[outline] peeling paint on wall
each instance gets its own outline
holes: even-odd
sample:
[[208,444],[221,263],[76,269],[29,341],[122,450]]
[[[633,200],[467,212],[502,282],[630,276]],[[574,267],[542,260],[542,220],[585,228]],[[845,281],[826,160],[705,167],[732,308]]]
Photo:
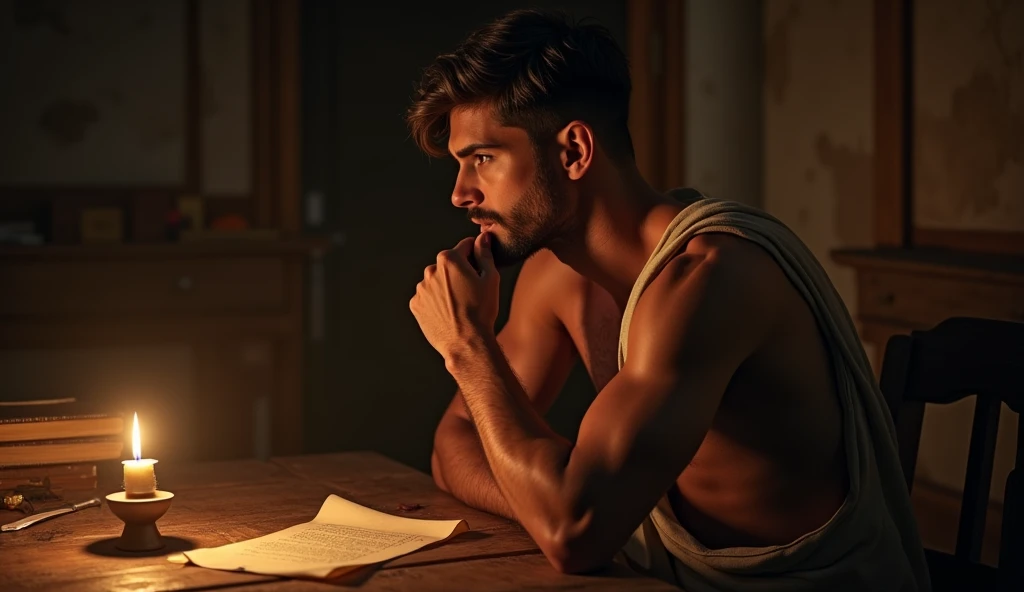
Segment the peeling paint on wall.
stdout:
[[966,0],[937,0],[921,5],[915,12],[915,43],[914,222],[917,227],[966,230],[1024,231],[1024,0],[1003,0],[999,2],[973,2]]
[[832,249],[869,246],[873,235],[872,165],[873,151],[873,17],[871,1],[863,0],[834,0],[827,2],[768,0],[765,5],[764,35],[766,62],[764,97],[764,178],[765,208],[791,227],[817,257],[851,312],[856,312],[857,289],[854,271],[831,262]]
[[[822,166],[829,172],[832,180],[832,188],[836,201],[833,225],[840,243],[846,245],[868,245],[873,239],[873,155],[862,146],[852,147],[833,141],[827,134],[819,134],[816,144],[817,157]],[[813,175],[814,169],[808,169]]]
[[186,68],[184,3],[179,0],[104,0],[100,11],[94,2],[35,0],[0,0],[0,35],[5,47],[0,64],[0,78],[5,84],[0,103],[0,184],[24,186],[70,185],[129,186],[181,185],[184,181]]

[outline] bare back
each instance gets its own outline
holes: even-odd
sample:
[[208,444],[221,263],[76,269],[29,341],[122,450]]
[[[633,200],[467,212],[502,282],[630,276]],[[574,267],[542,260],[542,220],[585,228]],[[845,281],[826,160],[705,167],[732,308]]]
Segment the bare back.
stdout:
[[[669,491],[669,500],[679,521],[708,548],[786,544],[826,523],[841,505],[848,489],[841,431],[841,413],[830,365],[818,328],[808,306],[767,253],[748,241],[722,235],[707,235],[694,238],[677,257],[702,257],[715,250],[739,250],[740,259],[770,269],[786,303],[771,338],[742,364],[727,388],[709,431],[689,465],[676,480],[677,490]],[[552,314],[563,324],[599,392],[616,373],[621,309],[608,293],[544,251],[527,262],[531,270],[522,276],[516,291],[530,291],[533,284],[560,285],[559,298],[549,299]]]

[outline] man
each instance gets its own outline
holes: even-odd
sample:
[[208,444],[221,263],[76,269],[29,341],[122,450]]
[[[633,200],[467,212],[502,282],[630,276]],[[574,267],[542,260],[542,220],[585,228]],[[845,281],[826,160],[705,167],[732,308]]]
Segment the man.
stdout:
[[[427,340],[439,353],[460,388],[437,429],[432,469],[438,485],[470,505],[519,521],[558,571],[589,571],[617,557],[691,590],[926,590],[930,586],[894,447],[892,428],[848,315],[810,253],[779,222],[751,208],[704,198],[692,190],[664,195],[651,188],[636,170],[627,124],[630,83],[626,59],[605,29],[536,11],[516,11],[474,33],[452,53],[442,55],[426,70],[408,116],[413,138],[430,155],[452,154],[460,165],[451,200],[481,226],[480,233],[437,255],[409,304]],[[580,354],[598,391],[573,443],[558,436],[541,418],[560,390],[576,354]],[[525,259],[505,327],[495,336],[499,279],[496,267]]]

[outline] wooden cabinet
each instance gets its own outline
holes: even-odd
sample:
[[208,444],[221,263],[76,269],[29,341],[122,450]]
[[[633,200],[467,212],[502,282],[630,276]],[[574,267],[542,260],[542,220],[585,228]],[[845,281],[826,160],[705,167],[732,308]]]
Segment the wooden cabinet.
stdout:
[[231,257],[222,255],[209,259],[194,259],[170,257],[153,260],[111,260],[11,262],[0,269],[0,283],[8,287],[0,295],[0,310],[15,315],[50,314],[77,314],[84,315],[117,314],[121,315],[150,314],[252,312],[273,312],[286,306],[284,290],[286,264],[281,258],[270,256]]
[[945,319],[956,316],[992,318],[1024,322],[1024,257],[971,254],[929,249],[876,249],[872,250],[843,250],[834,252],[833,257],[838,263],[854,267],[857,271],[858,290],[857,317],[863,339],[874,346],[876,370],[880,368],[886,342],[892,335],[906,333],[914,329],[927,329]]
[[859,309],[862,318],[901,320],[913,327],[930,327],[947,318],[955,316],[989,317],[1003,319],[1024,320],[1024,285],[1018,277],[1007,282],[963,277],[957,274],[955,267],[941,272],[922,272],[918,270],[898,271],[886,271],[863,268],[860,277]]
[[[290,454],[302,452],[303,393],[302,376],[304,273],[309,255],[319,247],[311,241],[262,241],[256,244],[183,244],[94,247],[33,247],[0,249],[0,350],[65,352],[170,345],[186,349],[191,379],[154,402],[144,383],[134,395],[83,391],[72,375],[50,379],[60,395],[96,399],[129,415],[138,406],[155,410],[145,419],[161,433],[163,458],[208,459]],[[60,373],[60,365],[44,366]]]
[[[875,45],[874,249],[837,251],[833,259],[856,269],[858,280],[858,316],[863,338],[876,348],[876,361],[880,361],[888,336],[930,326],[955,315],[1024,321],[1024,209],[1019,208],[1024,177],[995,174],[1012,166],[1019,135],[1008,131],[1017,120],[1001,111],[1002,104],[982,100],[995,95],[984,85],[991,79],[1001,84],[1020,79],[1020,72],[998,58],[1002,44],[1020,45],[1022,38],[1016,31],[1004,39],[998,26],[979,36],[959,36],[951,32],[993,18],[982,4],[959,0],[926,3],[882,0],[875,1]],[[1005,96],[1010,113],[1024,106],[1020,97]],[[948,68],[948,57],[956,55],[958,68]]]
[[[154,458],[228,458],[298,453],[302,451],[304,270],[314,245],[311,241],[259,237],[294,237],[300,234],[299,3],[267,0],[183,1],[155,5],[119,0],[104,3],[104,18],[83,3],[54,6],[44,27],[8,11],[0,15],[0,29],[11,31],[12,59],[0,63],[0,73],[10,86],[0,142],[0,225],[30,228],[36,246],[0,248],[0,400],[73,395],[129,414],[137,409]],[[115,209],[105,237],[82,231],[85,212]],[[215,231],[241,226],[258,230],[244,237]],[[179,224],[202,231],[187,241]],[[92,244],[99,238],[121,244]]]

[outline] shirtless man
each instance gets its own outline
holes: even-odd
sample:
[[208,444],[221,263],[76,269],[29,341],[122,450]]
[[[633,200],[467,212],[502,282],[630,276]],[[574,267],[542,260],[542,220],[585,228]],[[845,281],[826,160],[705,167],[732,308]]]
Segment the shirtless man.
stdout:
[[[437,428],[432,464],[436,484],[469,505],[519,521],[556,569],[565,572],[589,571],[610,561],[664,496],[680,523],[707,548],[784,546],[827,523],[844,503],[848,489],[841,411],[828,353],[810,308],[771,256],[754,243],[727,234],[701,234],[689,241],[645,290],[633,312],[626,363],[618,369],[619,325],[634,284],[667,228],[687,202],[652,189],[637,171],[626,125],[630,84],[625,58],[604,28],[572,24],[543,13],[518,11],[475,33],[454,53],[442,55],[425,73],[408,118],[415,141],[431,155],[451,154],[460,165],[450,201],[482,227],[479,236],[463,240],[428,267],[409,305],[429,343],[441,354],[459,389]],[[579,354],[598,391],[573,443],[559,436],[542,420]],[[496,266],[524,260],[505,327],[495,336],[499,278]]]

